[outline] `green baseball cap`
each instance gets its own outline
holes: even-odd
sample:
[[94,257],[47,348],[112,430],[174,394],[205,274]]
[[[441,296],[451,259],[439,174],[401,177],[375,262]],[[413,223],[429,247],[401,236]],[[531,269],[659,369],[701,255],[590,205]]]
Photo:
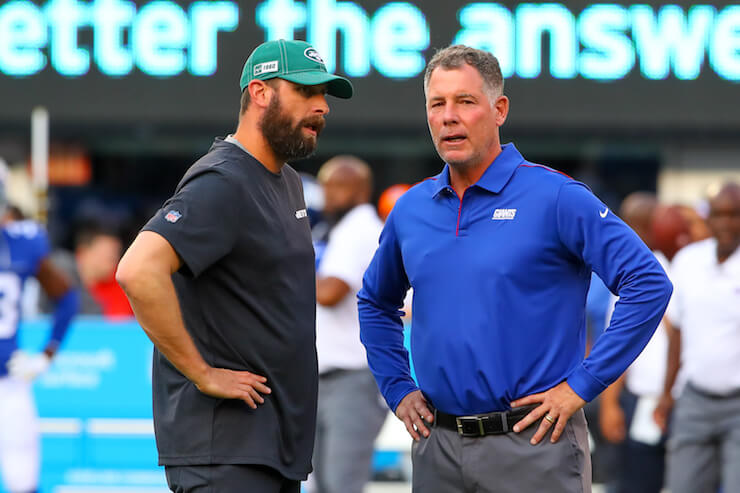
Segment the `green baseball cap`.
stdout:
[[267,42],[260,45],[251,53],[244,66],[240,81],[240,87],[242,91],[247,87],[250,81],[255,79],[264,80],[279,78],[303,85],[310,85],[327,84],[328,94],[336,97],[348,99],[353,95],[353,87],[350,81],[342,77],[328,73],[323,60],[315,49],[309,43],[302,41],[281,39]]

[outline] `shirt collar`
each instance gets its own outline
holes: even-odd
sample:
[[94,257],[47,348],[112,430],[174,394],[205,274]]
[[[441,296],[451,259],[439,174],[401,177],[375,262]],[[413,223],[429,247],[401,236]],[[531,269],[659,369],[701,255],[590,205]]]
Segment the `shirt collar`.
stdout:
[[[473,186],[477,186],[493,193],[500,193],[511,177],[514,171],[524,159],[513,143],[502,145],[502,151],[488,167],[481,177]],[[436,181],[433,196],[437,196],[442,190],[448,189],[452,190],[450,185],[449,170],[449,164],[445,164],[445,166],[441,173],[435,177]]]

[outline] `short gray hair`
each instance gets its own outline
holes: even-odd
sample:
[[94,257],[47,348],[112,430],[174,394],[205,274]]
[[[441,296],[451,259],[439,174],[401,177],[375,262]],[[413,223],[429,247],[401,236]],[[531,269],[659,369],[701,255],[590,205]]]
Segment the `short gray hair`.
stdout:
[[484,83],[484,89],[492,104],[499,96],[503,95],[504,81],[498,60],[494,55],[489,52],[458,44],[437,51],[426,67],[424,78],[424,89],[426,93],[433,70],[440,68],[447,70],[459,68],[466,64],[470,65],[480,73]]

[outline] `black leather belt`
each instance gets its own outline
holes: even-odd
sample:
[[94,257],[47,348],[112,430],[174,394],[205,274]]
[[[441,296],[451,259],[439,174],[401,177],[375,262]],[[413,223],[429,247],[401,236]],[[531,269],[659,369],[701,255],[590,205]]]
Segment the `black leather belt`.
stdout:
[[505,434],[511,432],[514,425],[524,417],[531,411],[537,407],[537,405],[529,405],[516,408],[509,411],[487,413],[485,414],[462,416],[456,416],[445,413],[435,409],[433,426],[437,426],[454,431],[464,437],[479,437],[489,435]]

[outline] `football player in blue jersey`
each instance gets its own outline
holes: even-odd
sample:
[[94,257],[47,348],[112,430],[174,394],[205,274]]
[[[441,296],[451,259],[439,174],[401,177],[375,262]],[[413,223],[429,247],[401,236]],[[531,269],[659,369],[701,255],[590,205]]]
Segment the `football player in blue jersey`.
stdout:
[[[31,392],[31,381],[47,368],[79,306],[79,293],[52,263],[49,257],[50,248],[45,232],[40,225],[32,221],[13,221],[5,216],[5,192],[3,180],[0,179],[0,267],[0,473],[6,489],[13,493],[29,493],[37,491],[39,475],[39,437],[36,411]],[[36,277],[44,290],[55,302],[51,336],[44,350],[38,353],[29,353],[18,349],[17,331],[20,319],[20,305],[22,289],[27,278]]]

